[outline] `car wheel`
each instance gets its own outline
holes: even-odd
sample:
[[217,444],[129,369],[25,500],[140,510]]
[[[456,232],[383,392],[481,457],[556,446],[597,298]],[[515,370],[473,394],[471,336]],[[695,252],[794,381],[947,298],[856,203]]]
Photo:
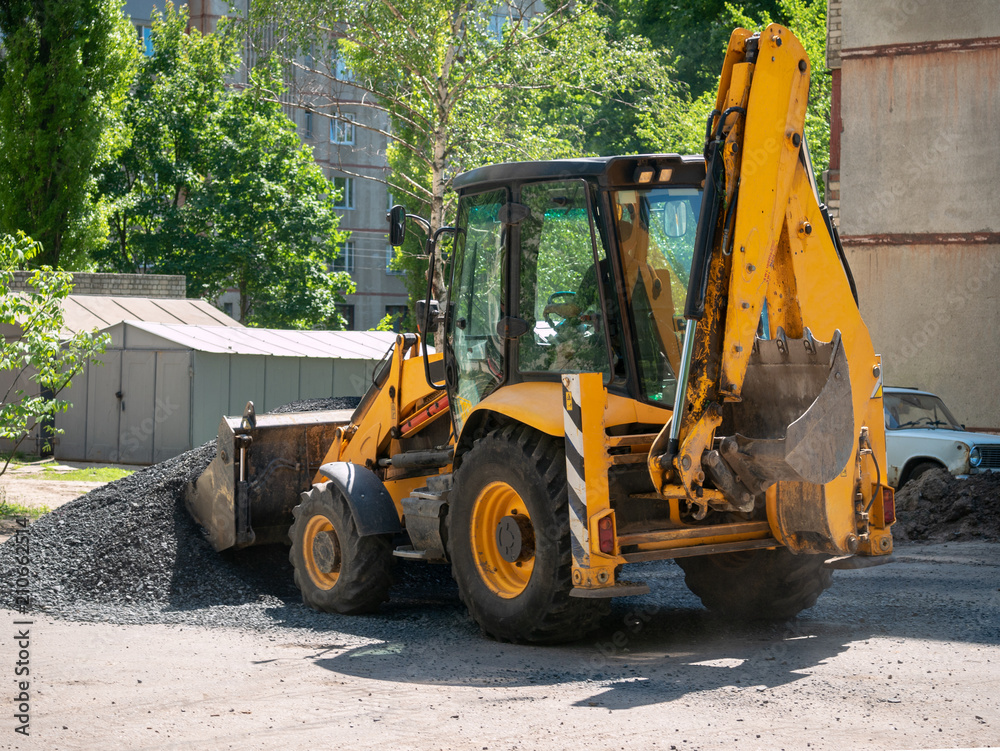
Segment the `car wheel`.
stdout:
[[925,473],[931,470],[938,469],[944,469],[943,465],[933,462],[921,462],[912,467],[908,473],[905,479],[900,485],[900,487],[911,481],[915,481]]

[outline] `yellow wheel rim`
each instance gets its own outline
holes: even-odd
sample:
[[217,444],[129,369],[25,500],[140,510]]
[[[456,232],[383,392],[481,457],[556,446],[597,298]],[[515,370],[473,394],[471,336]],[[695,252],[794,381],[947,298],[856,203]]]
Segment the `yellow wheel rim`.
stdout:
[[339,539],[330,520],[323,516],[316,515],[310,518],[306,525],[303,542],[303,555],[306,569],[312,582],[321,589],[331,589],[337,583],[340,574],[341,556]]
[[520,522],[526,528],[530,528],[530,516],[520,495],[507,483],[499,481],[487,484],[476,498],[472,512],[470,537],[474,545],[474,554],[479,574],[490,590],[502,598],[511,599],[521,594],[528,585],[534,567],[533,539],[528,552],[517,561],[509,561],[502,555],[497,542],[497,528],[506,517],[521,517]]

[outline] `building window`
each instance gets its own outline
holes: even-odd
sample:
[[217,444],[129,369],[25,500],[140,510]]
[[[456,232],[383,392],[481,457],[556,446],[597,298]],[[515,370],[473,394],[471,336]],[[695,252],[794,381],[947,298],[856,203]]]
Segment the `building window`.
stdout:
[[348,68],[342,55],[338,50],[335,54],[334,65],[334,76],[336,80],[345,81],[352,81],[353,77],[351,72]]
[[506,14],[499,12],[495,12],[491,17],[489,23],[490,32],[498,42],[503,42],[503,31],[504,27],[508,21]]
[[305,112],[305,137],[309,139],[313,138],[313,112]]
[[353,271],[354,266],[355,244],[353,240],[337,243],[338,255],[328,263],[328,270],[334,272]]
[[386,305],[385,310],[386,316],[391,316],[392,321],[393,331],[397,333],[401,333],[403,321],[408,313],[408,306],[404,305]]
[[332,182],[339,196],[335,200],[334,208],[345,209],[355,209],[354,184],[354,179],[349,177],[334,177]]
[[353,145],[355,142],[355,123],[349,119],[343,120],[332,120],[330,124],[330,137],[331,143],[343,145]]
[[148,57],[153,56],[154,52],[152,37],[152,28],[149,26],[137,26],[136,28],[143,54]]
[[351,331],[355,330],[355,319],[354,314],[355,306],[352,304],[337,304],[336,307],[337,313],[345,320],[345,330]]
[[386,250],[386,273],[390,275],[401,275],[405,272],[400,268],[394,268],[393,263],[396,254],[395,249],[391,245],[387,245]]
[[223,311],[228,317],[233,317],[233,302],[223,302]]

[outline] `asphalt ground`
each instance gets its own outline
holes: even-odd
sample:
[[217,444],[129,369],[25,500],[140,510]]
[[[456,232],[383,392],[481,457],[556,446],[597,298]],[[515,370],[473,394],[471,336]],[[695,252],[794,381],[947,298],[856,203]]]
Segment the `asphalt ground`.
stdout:
[[[892,564],[859,571],[840,571],[817,605],[786,625],[732,624],[709,615],[685,588],[680,569],[668,561],[634,566],[630,576],[650,583],[650,595],[619,600],[600,631],[576,644],[550,648],[503,644],[482,637],[462,608],[445,569],[407,562],[391,599],[376,616],[322,615],[309,629],[287,625],[293,604],[274,605],[266,629],[252,620],[243,628],[88,622],[34,615],[27,626],[14,625],[23,616],[4,611],[5,635],[28,629],[30,738],[16,734],[15,701],[0,716],[0,744],[27,749],[273,749],[334,747],[396,749],[845,749],[980,748],[1000,744],[1000,543],[900,544]],[[0,647],[0,668],[14,673],[19,647],[8,635]],[[227,605],[234,617],[244,605]]]

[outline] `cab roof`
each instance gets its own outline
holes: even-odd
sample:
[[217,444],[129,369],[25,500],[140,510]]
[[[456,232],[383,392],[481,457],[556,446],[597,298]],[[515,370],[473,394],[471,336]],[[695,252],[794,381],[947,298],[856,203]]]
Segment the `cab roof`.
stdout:
[[559,179],[596,178],[600,184],[611,186],[635,186],[637,167],[672,168],[670,182],[686,184],[700,184],[705,175],[704,159],[700,156],[684,156],[676,154],[648,154],[646,155],[597,157],[523,162],[511,162],[485,166],[458,175],[453,182],[454,188],[462,192],[473,192],[472,189],[518,182]]
[[884,393],[897,394],[918,394],[932,396],[938,396],[935,394],[925,390],[914,387],[886,386],[883,389]]

